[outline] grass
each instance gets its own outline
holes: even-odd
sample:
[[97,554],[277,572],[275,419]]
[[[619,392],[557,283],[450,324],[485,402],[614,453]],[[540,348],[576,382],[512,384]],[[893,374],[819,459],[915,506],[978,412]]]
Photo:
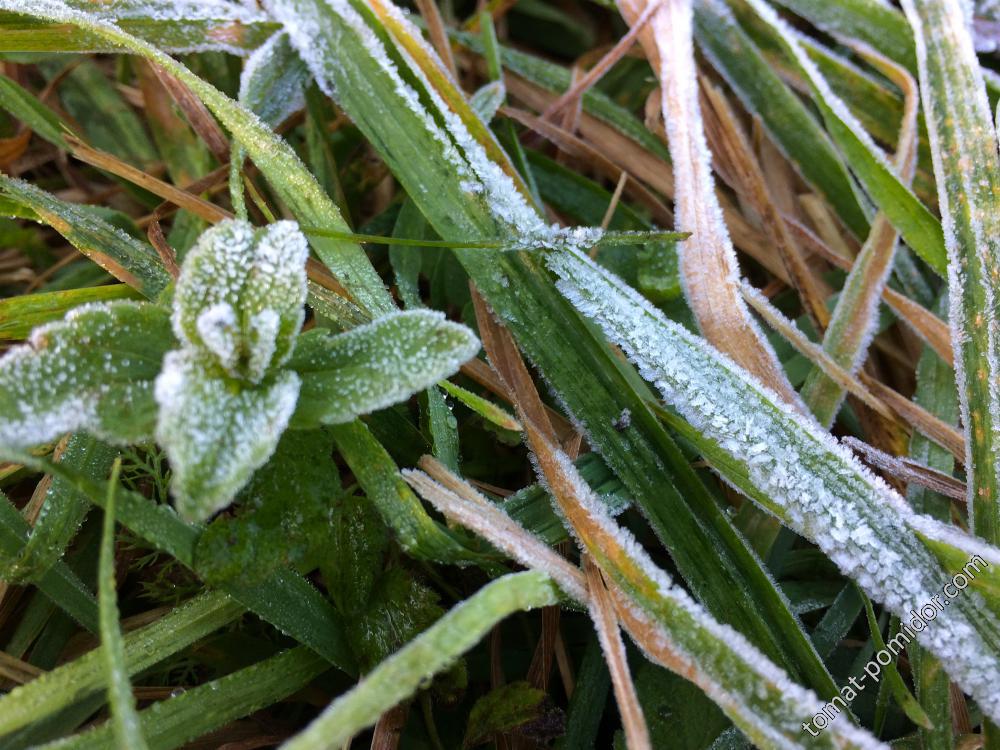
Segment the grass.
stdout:
[[[1000,747],[1000,482],[998,378],[996,76],[985,14],[969,28],[959,0],[904,0],[899,9],[873,0],[702,0],[392,4],[389,0],[270,0],[257,4],[0,0],[0,445],[0,729],[0,747],[575,748]],[[912,616],[945,591],[949,601],[913,639]],[[851,687],[876,663],[883,678]]]

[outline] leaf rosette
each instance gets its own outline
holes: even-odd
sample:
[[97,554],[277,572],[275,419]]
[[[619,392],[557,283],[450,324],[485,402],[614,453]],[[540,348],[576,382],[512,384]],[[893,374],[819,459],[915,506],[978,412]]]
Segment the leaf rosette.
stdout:
[[305,315],[307,242],[295,222],[281,221],[259,229],[244,221],[228,220],[204,232],[186,257],[174,292],[172,314],[157,304],[126,301],[80,306],[62,320],[36,329],[28,343],[13,349],[0,360],[0,451],[15,454],[82,428],[118,445],[155,440],[164,448],[172,468],[171,490],[179,513],[191,520],[203,520],[227,506],[273,453],[284,430],[342,423],[401,401],[448,376],[478,351],[479,343],[470,330],[431,311],[395,312],[339,335],[318,329],[299,337]]

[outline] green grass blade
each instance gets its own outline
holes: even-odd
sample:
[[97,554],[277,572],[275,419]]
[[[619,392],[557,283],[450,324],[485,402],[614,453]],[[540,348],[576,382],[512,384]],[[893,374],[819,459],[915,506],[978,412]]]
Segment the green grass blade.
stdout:
[[[250,11],[240,3],[231,3],[228,13],[219,2],[200,7],[189,5],[178,6],[169,0],[158,0],[154,2],[117,2],[106,10],[87,2],[73,0],[68,7],[87,12],[102,11],[102,19],[115,20],[122,29],[163,49],[175,52],[216,50],[245,55],[260,45],[276,30],[276,25],[263,14]],[[11,8],[15,12],[0,14],[4,51],[46,52],[120,52],[120,46],[98,34],[78,31],[64,24],[33,19],[20,15],[25,9]]]
[[51,226],[81,252],[114,276],[150,299],[156,299],[168,285],[170,278],[154,249],[101,219],[93,212],[61,200],[23,181],[0,174],[0,193],[34,213],[39,220]]
[[[138,720],[151,750],[170,750],[183,746],[207,733],[283,699],[301,689],[327,668],[329,664],[307,648],[300,647],[282,653],[213,681],[185,691],[180,695],[158,702],[138,713]],[[89,731],[43,746],[44,750],[101,750],[110,746],[112,738],[111,727],[106,723]]]
[[121,466],[121,459],[117,458],[113,466],[106,500],[98,570],[98,598],[100,621],[101,649],[107,684],[108,700],[110,707],[114,739],[118,747],[126,747],[132,750],[146,750],[147,746],[138,722],[135,700],[128,675],[123,637],[119,625],[115,575],[115,497]]
[[922,97],[930,137],[943,221],[947,229],[951,328],[962,417],[966,438],[970,517],[975,532],[994,544],[1000,542],[1000,395],[1000,320],[996,311],[1000,289],[1000,159],[997,154],[997,137],[981,74],[962,7],[956,2],[920,2],[903,3],[916,37]]
[[0,76],[0,106],[18,120],[25,124],[33,133],[60,148],[69,150],[64,137],[63,122],[57,114],[31,93],[7,76]]
[[[124,636],[123,651],[125,671],[130,675],[137,674],[234,620],[244,612],[244,608],[222,592],[210,592],[198,596],[171,611],[153,623]],[[14,689],[0,698],[0,735],[6,734],[52,714],[100,691],[105,684],[105,646],[100,646],[75,660]]]
[[330,427],[338,449],[364,489],[370,501],[374,503],[387,526],[392,529],[401,545],[413,556],[431,560],[454,562],[473,560],[482,557],[465,547],[449,529],[431,518],[415,495],[399,474],[396,464],[364,424],[357,420],[352,423]]
[[415,639],[381,663],[364,677],[358,685],[337,699],[304,731],[283,745],[283,750],[333,750],[340,747],[358,732],[376,723],[383,713],[414,693],[429,678],[445,669],[482,639],[497,624],[512,613],[555,604],[560,600],[559,590],[546,574],[531,571],[504,576],[492,582],[451,610]]
[[[351,674],[355,671],[354,659],[348,646],[342,622],[330,603],[305,578],[286,570],[280,570],[263,582],[254,586],[229,585],[224,588],[233,598],[271,624],[323,656],[332,664]],[[194,560],[195,543],[202,527],[184,523],[171,508],[155,505],[138,493],[120,490],[116,515],[119,522],[160,550],[169,554],[197,572]],[[25,454],[11,457],[25,464],[62,478],[87,496],[92,503],[103,507],[106,495],[106,485],[44,459]]]
[[37,326],[60,319],[70,310],[81,305],[93,302],[109,302],[121,299],[138,299],[142,296],[126,284],[111,284],[111,285],[15,296],[0,300],[0,340],[22,340],[27,338],[31,331]]
[[[30,14],[41,19],[66,23],[101,37],[114,45],[140,55],[162,67],[191,89],[243,146],[302,225],[340,232],[350,231],[336,206],[308,171],[288,144],[277,136],[256,116],[158,49],[97,16],[77,10],[58,0],[26,8],[14,0],[2,0],[0,9]],[[317,254],[354,297],[355,302],[373,316],[394,309],[391,298],[360,246],[350,242],[315,236],[309,242]]]
[[[98,628],[97,604],[93,594],[68,566],[60,560],[35,582],[41,592],[90,632],[97,632]],[[29,537],[30,526],[4,494],[0,493],[0,559],[7,561],[13,560],[22,552]]]
[[[42,507],[26,544],[9,570],[10,579],[20,581],[35,581],[51,569],[52,565],[62,558],[90,507],[87,498],[59,476],[52,480],[47,492]],[[106,479],[117,452],[114,448],[85,433],[77,433],[71,436],[59,460],[74,471],[78,471],[95,480]]]

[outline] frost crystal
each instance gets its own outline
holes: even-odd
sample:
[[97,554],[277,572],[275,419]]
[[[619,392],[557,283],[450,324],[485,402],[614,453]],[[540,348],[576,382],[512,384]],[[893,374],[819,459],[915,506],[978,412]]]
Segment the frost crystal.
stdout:
[[[917,516],[899,496],[825,432],[788,409],[776,395],[715,350],[663,315],[632,289],[582,255],[562,252],[549,255],[549,265],[560,278],[559,289],[585,314],[597,321],[607,336],[637,364],[641,372],[698,432],[716,443],[739,464],[756,491],[791,528],[815,542],[845,573],[903,618],[930,600],[951,579],[913,532]],[[1000,696],[994,688],[1000,678],[1000,624],[976,593],[966,592],[932,622],[918,637],[923,645],[938,656],[966,691],[975,696],[986,714],[1000,720]]]

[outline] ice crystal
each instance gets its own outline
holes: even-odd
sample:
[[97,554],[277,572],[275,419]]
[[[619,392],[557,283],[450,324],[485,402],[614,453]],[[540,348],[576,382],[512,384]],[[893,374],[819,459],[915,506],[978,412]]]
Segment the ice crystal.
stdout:
[[[632,289],[582,255],[563,252],[549,255],[550,268],[560,277],[559,288],[576,307],[599,323],[607,336],[637,364],[642,374],[689,423],[741,464],[751,484],[792,529],[812,540],[850,577],[901,617],[922,606],[950,580],[931,553],[917,539],[912,526],[916,515],[899,496],[826,433],[785,406],[776,395],[714,349],[669,320]],[[940,657],[960,684],[976,698],[991,717],[1000,719],[1000,695],[993,689],[1000,677],[1000,626],[976,593],[956,601],[918,636],[922,644]]]

